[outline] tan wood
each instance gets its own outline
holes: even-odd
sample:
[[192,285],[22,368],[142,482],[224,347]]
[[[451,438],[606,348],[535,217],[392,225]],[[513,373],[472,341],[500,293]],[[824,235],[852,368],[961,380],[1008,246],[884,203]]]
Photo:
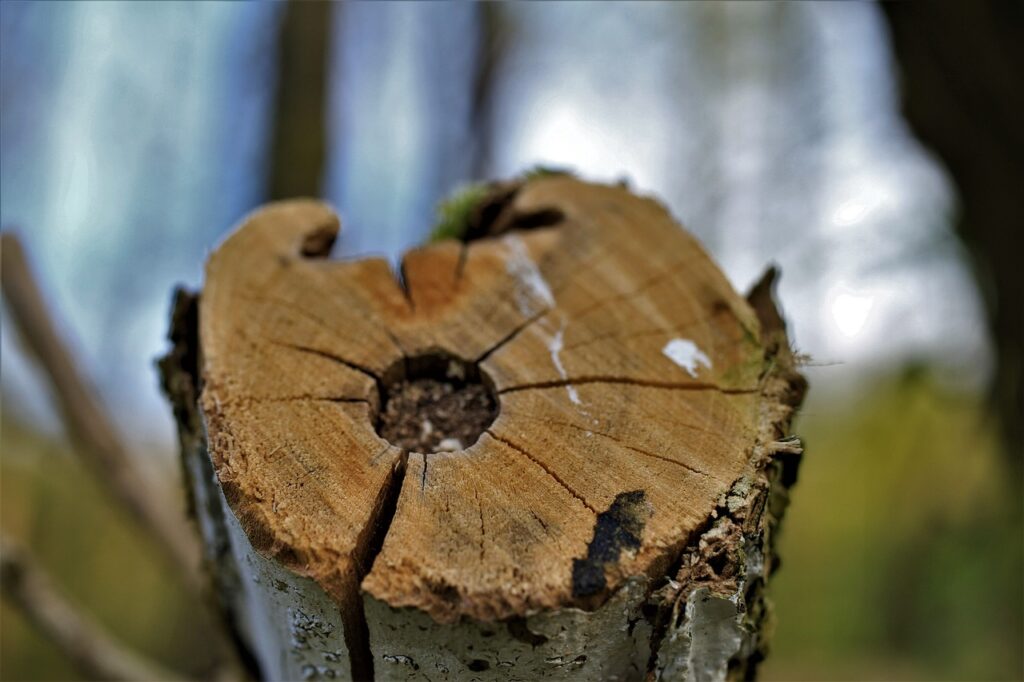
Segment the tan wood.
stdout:
[[[327,259],[339,222],[327,206],[307,199],[272,204],[249,217],[209,258],[199,312],[203,414],[211,460],[228,504],[255,551],[316,582],[341,608],[345,639],[354,661],[363,652],[380,661],[417,667],[410,657],[376,650],[382,622],[373,613],[416,611],[443,630],[461,623],[506,623],[567,609],[599,610],[627,584],[642,586],[632,604],[681,570],[680,561],[722,513],[741,481],[762,506],[769,487],[764,471],[785,431],[801,385],[784,342],[762,330],[763,315],[737,294],[697,242],[655,201],[634,196],[625,188],[589,184],[558,175],[529,181],[506,197],[493,231],[503,233],[464,244],[448,240],[416,249],[404,257],[399,278],[382,259],[339,262]],[[476,364],[498,401],[498,417],[475,442],[453,452],[403,452],[374,430],[383,395],[409,359],[440,352]],[[758,513],[747,531],[762,536],[769,521]],[[602,676],[631,676],[601,662]],[[477,674],[491,664],[474,658]],[[648,632],[648,657],[658,653]],[[351,675],[369,673],[354,662]]]

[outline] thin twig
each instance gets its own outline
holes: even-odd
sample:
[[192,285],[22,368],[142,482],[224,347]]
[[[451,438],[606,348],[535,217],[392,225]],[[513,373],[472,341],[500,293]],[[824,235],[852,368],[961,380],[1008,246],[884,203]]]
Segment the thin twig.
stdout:
[[184,679],[182,675],[168,670],[136,653],[117,640],[73,605],[55,589],[50,579],[36,564],[23,548],[17,546],[6,537],[0,534],[0,584],[4,597],[24,615],[29,622],[58,647],[85,676],[96,679],[155,682]]
[[0,280],[7,305],[28,349],[33,353],[48,376],[76,450],[96,474],[99,481],[157,543],[184,574],[191,587],[198,586],[199,547],[183,522],[175,522],[159,504],[160,497],[150,487],[120,439],[98,396],[79,372],[78,365],[62,341],[48,314],[42,295],[29,267],[23,248],[15,235],[5,232],[0,237]]
[[[152,537],[165,556],[183,575],[185,585],[196,594],[204,608],[212,609],[208,593],[209,587],[200,570],[200,547],[183,518],[179,523],[159,505],[160,497],[151,489],[128,450],[118,436],[111,420],[94,391],[79,373],[73,357],[61,340],[48,314],[42,295],[29,267],[24,250],[16,236],[4,232],[0,237],[0,280],[7,305],[28,349],[33,353],[48,376],[77,452],[92,470],[98,480],[146,534]],[[220,655],[220,663],[213,676],[217,679],[248,679],[245,666],[240,663],[237,651],[220,628],[214,630],[215,645]]]

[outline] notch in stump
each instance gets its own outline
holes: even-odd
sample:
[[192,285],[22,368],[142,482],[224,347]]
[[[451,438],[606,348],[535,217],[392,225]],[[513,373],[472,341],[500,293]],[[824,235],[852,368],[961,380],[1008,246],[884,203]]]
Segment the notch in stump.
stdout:
[[799,443],[788,438],[789,420],[804,390],[766,281],[749,302],[736,293],[701,247],[658,204],[619,187],[592,185],[564,175],[546,175],[494,186],[476,199],[465,241],[442,240],[405,254],[400,282],[384,260],[325,261],[339,222],[324,204],[303,200],[272,204],[251,215],[208,259],[194,352],[204,385],[197,407],[238,584],[228,605],[268,678],[483,679],[722,679],[749,671],[764,652],[762,587],[773,566],[772,537],[799,454]]

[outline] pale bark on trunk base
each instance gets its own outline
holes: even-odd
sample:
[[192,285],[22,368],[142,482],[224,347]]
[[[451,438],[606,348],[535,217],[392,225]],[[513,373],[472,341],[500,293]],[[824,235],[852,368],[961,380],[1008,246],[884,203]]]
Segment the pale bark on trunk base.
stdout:
[[210,258],[201,300],[180,294],[171,335],[176,346],[161,365],[181,430],[183,458],[218,591],[235,632],[269,679],[635,679],[708,680],[748,677],[764,654],[767,610],[762,588],[774,565],[772,539],[801,450],[787,428],[804,391],[766,278],[745,301],[735,293],[705,253],[656,203],[625,191],[558,176],[499,186],[474,218],[469,244],[447,240],[406,254],[399,284],[384,261],[324,262],[338,228],[332,212],[314,201],[283,202],[254,213]]

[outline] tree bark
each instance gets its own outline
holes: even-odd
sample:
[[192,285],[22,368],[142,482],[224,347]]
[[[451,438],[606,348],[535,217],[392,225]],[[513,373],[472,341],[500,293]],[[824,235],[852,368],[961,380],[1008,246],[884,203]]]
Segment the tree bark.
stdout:
[[443,241],[409,252],[396,279],[385,260],[325,261],[339,224],[327,206],[308,200],[275,203],[251,215],[209,258],[201,297],[179,296],[171,337],[175,347],[163,363],[165,386],[175,406],[196,511],[228,620],[269,679],[720,679],[749,677],[766,650],[764,582],[776,564],[771,543],[801,451],[787,431],[804,389],[770,293],[774,271],[743,300],[698,245],[655,201],[563,176],[539,176],[527,182],[498,185],[473,216],[469,242]]

